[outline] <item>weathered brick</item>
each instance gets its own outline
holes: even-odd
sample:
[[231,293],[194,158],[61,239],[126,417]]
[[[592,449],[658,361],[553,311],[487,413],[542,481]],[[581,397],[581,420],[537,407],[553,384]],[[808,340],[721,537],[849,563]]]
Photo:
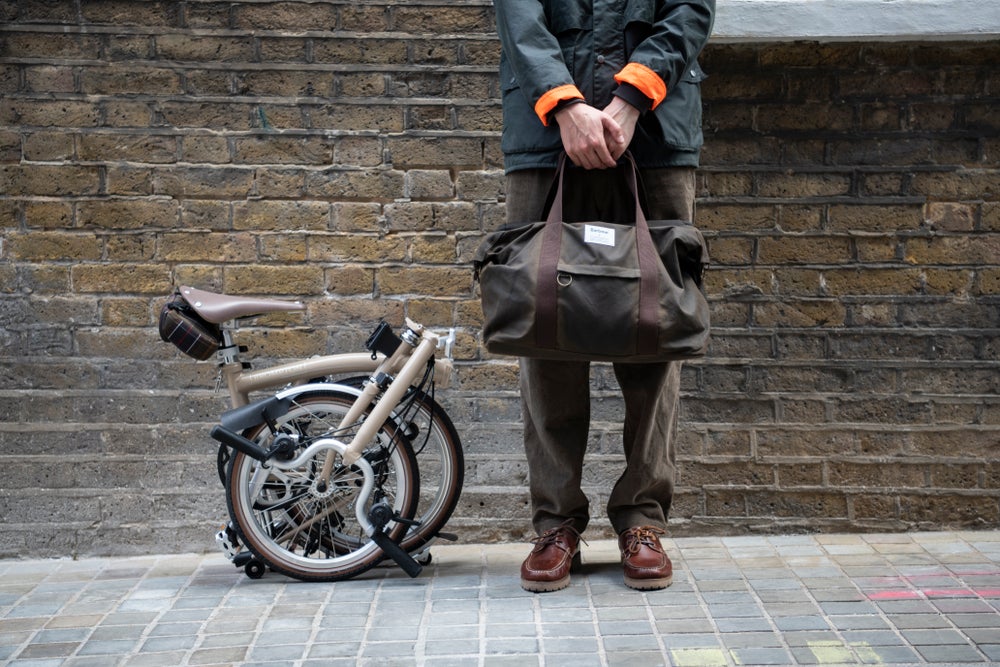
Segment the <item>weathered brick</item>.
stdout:
[[182,92],[182,84],[179,72],[172,69],[159,69],[155,68],[137,69],[132,66],[121,66],[113,65],[105,67],[87,67],[83,69],[80,79],[82,92],[93,95],[136,94],[136,93],[153,95],[176,94]]
[[758,260],[765,264],[828,264],[841,265],[852,260],[851,243],[846,237],[784,235],[779,237],[763,237],[758,242]]
[[0,190],[11,196],[60,196],[97,194],[100,187],[100,176],[98,168],[67,165],[0,165]]
[[12,32],[5,35],[7,53],[17,54],[19,58],[62,59],[80,59],[97,60],[100,56],[100,39],[97,35],[75,34],[61,34],[61,30],[41,32]]
[[454,236],[421,236],[413,239],[410,248],[410,257],[412,262],[435,264],[452,264],[456,262],[457,256],[456,242]]
[[827,294],[823,280],[823,272],[817,269],[797,268],[779,268],[773,269],[771,279],[772,285],[778,294],[792,296],[798,295],[805,296],[826,296]]
[[717,232],[732,232],[736,231],[746,234],[754,231],[773,230],[776,224],[777,214],[773,206],[747,205],[699,204],[696,213],[696,223],[698,227]]
[[167,293],[170,289],[169,269],[161,264],[124,264],[120,265],[108,264],[81,264],[72,267],[71,272],[74,291],[82,293],[105,293],[117,295],[126,294],[156,294]]
[[325,288],[335,295],[373,295],[375,291],[374,287],[375,273],[374,269],[353,265],[349,265],[329,270],[326,273]]
[[351,171],[332,169],[328,170],[307,172],[305,179],[305,189],[307,193],[318,198],[327,198],[339,200],[382,201],[394,199],[402,195],[404,172],[379,170]]
[[456,324],[454,316],[454,302],[434,299],[409,299],[406,305],[407,317],[429,328],[450,327]]
[[[189,69],[185,73],[185,90],[188,95],[197,97],[217,95],[231,95],[236,91],[235,73],[232,69],[216,70]],[[233,105],[238,107],[242,105]]]
[[339,103],[335,105],[328,104],[303,108],[309,119],[309,127],[316,129],[328,129],[342,131],[367,131],[376,130],[384,133],[402,131],[404,127],[404,108],[390,104],[365,104]]
[[155,1],[151,2],[145,2],[137,6],[133,3],[126,0],[95,0],[83,8],[83,19],[89,23],[110,24],[118,26],[132,25],[161,26],[176,26],[179,8],[172,3]]
[[183,261],[226,262],[253,262],[257,257],[257,245],[253,236],[246,234],[195,233],[185,232],[164,234],[160,240],[158,259],[170,262]]
[[834,461],[826,464],[828,478],[831,484],[837,487],[859,487],[871,489],[885,487],[897,489],[902,488],[923,488],[927,486],[928,477],[925,465],[896,463],[890,470],[876,460],[865,462],[852,462]]
[[1000,256],[1000,237],[996,236],[941,236],[909,239],[906,244],[906,258],[910,263],[923,265],[988,265],[995,262],[996,258]]
[[397,231],[472,231],[479,228],[475,205],[463,202],[452,202],[454,203],[394,204],[385,207],[385,217],[390,230]]
[[177,161],[177,138],[173,136],[151,134],[138,136],[115,134],[83,134],[79,141],[79,159],[90,161],[126,161],[150,163],[171,163]]
[[1000,294],[1000,268],[981,268],[976,273],[976,284],[975,289],[978,294],[983,295],[995,295]]
[[416,138],[396,138],[390,137],[387,143],[393,164],[397,168],[480,168],[484,166],[482,141],[476,138],[442,138],[438,137]]
[[739,197],[750,196],[754,194],[754,176],[750,173],[719,172],[713,171],[704,173],[699,178],[700,184],[697,195],[704,197]]
[[253,38],[247,34],[224,38],[220,37],[168,33],[155,36],[156,58],[175,61],[217,61],[221,62],[242,61],[246,62],[254,59],[254,49]]
[[824,276],[829,293],[833,295],[864,294],[882,294],[905,295],[920,294],[922,290],[921,272],[917,269],[891,269],[860,268],[856,269],[833,269],[824,271]]
[[768,197],[777,197],[794,199],[799,198],[840,196],[849,194],[851,182],[851,175],[839,173],[810,173],[785,172],[781,173],[762,173],[757,176],[759,194]]
[[192,196],[245,198],[253,192],[254,182],[254,173],[252,169],[196,167],[190,168],[169,168],[159,169],[151,173],[151,181],[153,193],[176,197]]
[[149,102],[140,101],[108,99],[100,105],[99,111],[103,111],[103,118],[102,127],[121,128],[145,128],[151,125],[154,113]]
[[430,267],[395,268],[387,267],[376,270],[376,282],[378,293],[385,295],[417,294],[434,297],[457,296],[468,295],[471,289],[472,280],[471,271],[464,268]]
[[66,229],[74,226],[74,206],[70,203],[55,201],[46,201],[29,201],[24,204],[24,217],[26,228]]
[[179,211],[175,201],[167,199],[134,199],[130,200],[107,200],[85,201],[78,204],[78,222],[80,226],[106,229],[129,230],[148,228],[169,228],[177,225]]
[[914,175],[912,187],[913,193],[935,199],[979,200],[984,199],[995,199],[998,194],[998,186],[995,171],[987,169],[962,169],[948,172],[921,172]]
[[267,164],[326,165],[331,163],[333,151],[327,140],[321,136],[287,137],[275,135],[262,134],[253,137],[234,140],[233,162],[240,164]]
[[382,139],[378,137],[341,137],[334,142],[334,154],[333,163],[340,165],[351,165],[370,168],[381,166],[383,162],[383,152]]
[[12,260],[26,262],[57,261],[95,261],[100,259],[102,254],[102,241],[91,233],[77,233],[50,231],[37,231],[7,236],[6,241],[10,246],[7,250]]
[[455,188],[451,178],[450,172],[442,170],[411,170],[406,173],[405,182],[407,195],[413,199],[449,199],[453,197]]
[[777,133],[810,129],[819,126],[834,131],[844,131],[852,128],[854,113],[852,107],[845,105],[834,105],[827,102],[807,104],[761,104],[757,110],[757,128],[766,133]]
[[157,104],[156,112],[165,125],[181,128],[223,127],[232,131],[249,130],[257,123],[258,113],[253,105],[234,103],[218,103],[189,98],[178,101],[165,101]]
[[241,3],[233,7],[233,27],[260,30],[334,30],[337,26],[337,5],[323,3],[274,2],[262,4]]
[[225,291],[232,294],[287,295],[299,296],[321,293],[323,289],[323,271],[320,267],[306,266],[287,266],[253,265],[251,266],[233,266],[224,268]]
[[488,33],[495,29],[495,21],[491,7],[477,6],[445,5],[434,7],[408,7],[404,5],[394,8],[392,26],[394,30],[413,33],[434,32],[457,34]]
[[266,231],[323,230],[329,226],[330,218],[330,206],[327,202],[293,201],[247,201],[233,204],[233,228],[239,230]]
[[923,216],[920,206],[885,206],[863,205],[836,205],[829,208],[829,226],[832,231],[880,232],[887,231],[906,231],[919,230],[923,222]]
[[397,237],[378,237],[369,235],[349,234],[338,234],[336,235],[312,235],[309,240],[308,259],[313,262],[334,262],[338,263],[377,262],[387,261],[398,262],[407,260],[407,240]]
[[257,236],[258,255],[261,260],[272,262],[303,262],[308,258],[308,243],[306,234],[285,233],[277,233],[275,234],[266,234]]
[[152,322],[149,303],[145,298],[105,298],[100,301],[100,320],[102,324],[114,327],[130,327],[147,326]]
[[148,262],[156,260],[156,238],[152,233],[133,233],[115,234],[104,237],[104,259],[111,262]]
[[224,137],[202,135],[182,138],[180,142],[180,161],[194,163],[226,164],[232,162],[228,140]]
[[314,58],[317,63],[328,63],[385,64],[399,64],[407,62],[408,40],[403,39],[381,38],[377,42],[361,37],[331,37],[313,40],[313,50]]

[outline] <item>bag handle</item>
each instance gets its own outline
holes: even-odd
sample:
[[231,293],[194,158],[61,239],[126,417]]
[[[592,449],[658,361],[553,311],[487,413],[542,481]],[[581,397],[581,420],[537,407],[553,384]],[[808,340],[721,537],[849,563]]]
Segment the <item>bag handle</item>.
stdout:
[[[564,152],[560,157],[556,175],[557,183],[556,192],[546,220],[540,254],[537,285],[535,321],[536,345],[542,348],[555,348],[557,344],[558,265],[561,249],[564,182],[566,156]],[[637,355],[655,355],[659,342],[658,309],[659,279],[658,264],[660,260],[650,233],[647,220],[640,203],[638,181],[638,168],[631,154],[627,151],[625,155],[630,167],[627,174],[627,182],[635,201],[636,243],[640,275],[637,340]]]

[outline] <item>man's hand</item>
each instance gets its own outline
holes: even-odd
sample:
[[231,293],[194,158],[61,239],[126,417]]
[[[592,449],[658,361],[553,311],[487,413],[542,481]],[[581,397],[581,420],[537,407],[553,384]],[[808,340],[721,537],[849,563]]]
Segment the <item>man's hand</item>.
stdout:
[[621,130],[619,135],[606,135],[606,142],[609,150],[615,161],[622,156],[631,143],[640,114],[639,110],[616,95],[611,102],[604,110],[617,124]]
[[[565,107],[555,114],[555,119],[559,127],[564,150],[573,163],[586,169],[614,168],[617,159],[611,151],[624,141],[626,148],[625,136],[617,121],[611,115],[584,103],[577,103]],[[608,138],[613,138],[613,144]],[[626,149],[622,148],[620,154]]]

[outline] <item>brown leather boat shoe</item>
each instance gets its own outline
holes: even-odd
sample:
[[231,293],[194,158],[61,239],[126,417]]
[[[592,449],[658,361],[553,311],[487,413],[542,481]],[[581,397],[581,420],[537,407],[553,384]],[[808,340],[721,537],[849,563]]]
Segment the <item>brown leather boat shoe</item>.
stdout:
[[619,535],[619,547],[621,552],[626,586],[638,590],[656,590],[668,587],[672,582],[672,564],[661,545],[657,535],[665,534],[663,530],[650,526],[629,528]]
[[548,530],[532,540],[535,546],[522,564],[520,573],[522,589],[532,592],[549,592],[566,588],[570,582],[570,572],[578,569],[581,562],[579,547],[580,533],[567,522],[559,526]]

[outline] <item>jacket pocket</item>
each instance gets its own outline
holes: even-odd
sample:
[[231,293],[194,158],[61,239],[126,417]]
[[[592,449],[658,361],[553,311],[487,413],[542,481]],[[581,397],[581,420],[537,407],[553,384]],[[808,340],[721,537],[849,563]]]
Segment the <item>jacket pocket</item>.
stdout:
[[702,116],[702,105],[700,84],[707,77],[696,60],[688,65],[685,72],[674,89],[669,91],[665,100],[651,113],[646,115],[640,124],[639,131],[645,135],[645,141],[633,142],[632,146],[653,145],[666,145],[677,150],[690,151],[698,150],[703,145]]

